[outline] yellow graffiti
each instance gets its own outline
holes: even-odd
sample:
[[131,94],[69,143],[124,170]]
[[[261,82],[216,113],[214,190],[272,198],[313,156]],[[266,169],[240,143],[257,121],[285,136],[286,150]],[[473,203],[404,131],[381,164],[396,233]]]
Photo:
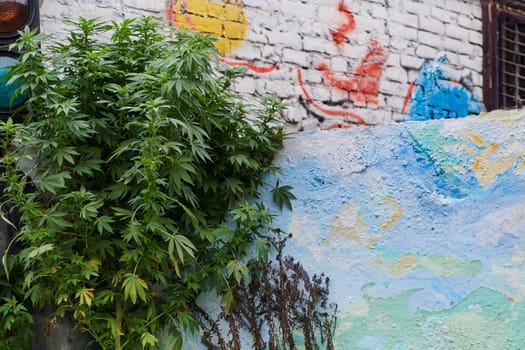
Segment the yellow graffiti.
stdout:
[[493,155],[499,150],[500,146],[501,145],[493,143],[493,144],[484,142],[482,138],[478,135],[471,135],[470,139],[476,146],[484,148],[473,161],[469,168],[475,172],[478,182],[483,186],[489,185],[496,179],[498,175],[505,173],[508,170],[515,164],[517,157],[510,157],[500,160],[492,160]]
[[391,197],[386,197],[383,202],[388,206],[394,209],[394,213],[388,219],[381,223],[380,228],[381,226],[382,232],[380,235],[370,237],[368,243],[367,248],[372,249],[377,242],[383,237],[385,233],[393,227],[399,220],[402,216],[404,212],[401,204]]
[[381,234],[369,236],[369,226],[364,221],[363,216],[359,213],[360,210],[356,202],[352,202],[344,206],[335,216],[331,224],[331,234],[325,239],[324,244],[329,246],[333,245],[332,240],[335,237],[342,237],[353,241],[361,245],[366,245],[368,249],[373,249],[375,245],[385,234],[389,230],[399,221],[403,214],[403,209],[400,204],[393,197],[384,197],[384,204],[389,207],[393,208],[394,213],[380,224]]
[[239,47],[246,37],[248,30],[248,20],[241,0],[224,0],[220,1],[202,0],[173,0],[173,5],[169,8],[173,13],[174,24],[184,29],[188,29],[197,30],[203,33],[212,35],[218,39],[215,45],[219,52],[224,55]]
[[351,240],[359,244],[364,240],[368,230],[368,226],[364,224],[362,216],[359,213],[359,209],[356,202],[351,202],[343,207],[335,217],[332,222],[330,235],[324,240],[324,244],[328,246],[333,246],[332,239],[335,237],[343,237]]

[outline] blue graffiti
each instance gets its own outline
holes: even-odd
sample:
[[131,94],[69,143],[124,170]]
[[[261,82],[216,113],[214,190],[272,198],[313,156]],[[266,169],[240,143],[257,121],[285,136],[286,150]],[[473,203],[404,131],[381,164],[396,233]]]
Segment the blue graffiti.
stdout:
[[470,114],[479,114],[481,111],[481,104],[467,88],[460,82],[453,81],[445,75],[442,65],[447,59],[446,54],[441,54],[433,61],[428,61],[424,63],[410,98],[410,111],[409,109],[410,120],[417,120],[419,121],[432,119],[455,118],[463,118]]

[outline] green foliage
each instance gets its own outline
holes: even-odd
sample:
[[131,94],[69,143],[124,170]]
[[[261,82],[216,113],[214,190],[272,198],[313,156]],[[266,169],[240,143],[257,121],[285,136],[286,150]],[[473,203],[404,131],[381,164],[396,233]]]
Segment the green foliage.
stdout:
[[[108,24],[95,20],[80,19],[65,41],[54,44],[43,54],[38,46],[43,37],[25,30],[16,48],[24,52],[10,79],[23,81],[20,92],[31,96],[23,113],[26,123],[17,127],[18,146],[14,151],[4,144],[7,163],[3,178],[11,199],[22,213],[19,240],[25,247],[18,256],[24,271],[23,277],[24,296],[36,306],[54,305],[56,317],[72,312],[79,329],[90,333],[104,349],[158,349],[157,330],[168,326],[177,344],[181,344],[181,329],[197,331],[198,325],[192,304],[201,292],[214,289],[228,300],[234,280],[238,282],[257,266],[257,256],[250,260],[245,256],[254,248],[266,259],[270,246],[265,241],[273,217],[257,200],[263,173],[276,170],[271,165],[274,154],[282,146],[283,134],[276,117],[281,107],[278,101],[266,98],[259,107],[247,106],[229,90],[236,73],[219,66],[212,40],[208,37],[182,31],[162,33],[163,28],[148,18]],[[277,193],[280,204],[291,208],[289,188],[282,185]],[[26,312],[11,300],[1,308],[10,313]],[[27,157],[23,176],[16,169]]]
[[[31,334],[31,327],[33,323],[33,317],[25,304],[24,292],[20,281],[8,281],[6,273],[3,269],[0,273],[0,349],[23,349],[28,348]],[[15,265],[6,257],[4,259],[6,269]],[[22,271],[6,271],[16,275]]]

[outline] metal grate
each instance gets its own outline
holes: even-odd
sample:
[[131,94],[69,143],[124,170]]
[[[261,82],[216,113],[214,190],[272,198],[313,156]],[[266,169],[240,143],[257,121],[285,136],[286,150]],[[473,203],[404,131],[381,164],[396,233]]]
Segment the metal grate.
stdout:
[[500,108],[508,109],[525,107],[525,19],[519,20],[513,17],[507,16],[502,16],[499,23],[498,48],[498,54],[499,94],[499,104]]

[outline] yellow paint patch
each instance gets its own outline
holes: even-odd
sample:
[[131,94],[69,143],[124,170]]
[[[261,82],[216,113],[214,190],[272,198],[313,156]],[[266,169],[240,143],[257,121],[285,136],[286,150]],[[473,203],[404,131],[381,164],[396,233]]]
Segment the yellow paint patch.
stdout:
[[328,246],[333,246],[332,238],[341,237],[352,240],[361,245],[364,239],[365,240],[368,231],[368,227],[364,222],[356,202],[351,202],[342,207],[338,214],[334,218],[331,224],[331,231],[328,237],[324,240],[324,244]]
[[189,0],[185,1],[181,0],[176,0],[173,8],[175,21],[184,29],[195,29],[205,34],[210,34],[218,39],[215,45],[219,52],[224,55],[238,48],[243,42],[246,37],[248,30],[248,20],[243,6],[241,1],[235,1]]
[[473,161],[470,166],[470,169],[474,171],[477,179],[481,186],[486,186],[494,182],[498,175],[505,173],[508,170],[515,164],[517,157],[509,157],[499,160],[493,160],[494,156],[501,146],[498,144],[492,144],[484,142],[480,136],[476,135],[472,135],[470,139],[476,146],[485,148]]
[[400,258],[395,265],[393,269],[392,274],[395,276],[399,276],[406,272],[407,271],[412,269],[416,267],[417,265],[417,258],[414,256],[408,255]]
[[388,220],[381,224],[381,226],[384,231],[389,230],[397,223],[402,216],[404,212],[402,207],[401,204],[391,197],[386,197],[384,201],[385,204],[393,208],[395,211],[394,213]]
[[380,235],[372,236],[369,238],[367,246],[368,249],[373,249],[375,244],[385,235],[386,231],[390,230],[399,220],[403,215],[404,211],[400,203],[395,200],[394,198],[390,197],[386,197],[383,202],[388,206],[394,209],[394,212],[388,219],[381,223],[381,227],[382,231]]
[[485,145],[485,144],[482,139],[481,136],[474,134],[470,136],[470,140],[477,146],[481,147]]

